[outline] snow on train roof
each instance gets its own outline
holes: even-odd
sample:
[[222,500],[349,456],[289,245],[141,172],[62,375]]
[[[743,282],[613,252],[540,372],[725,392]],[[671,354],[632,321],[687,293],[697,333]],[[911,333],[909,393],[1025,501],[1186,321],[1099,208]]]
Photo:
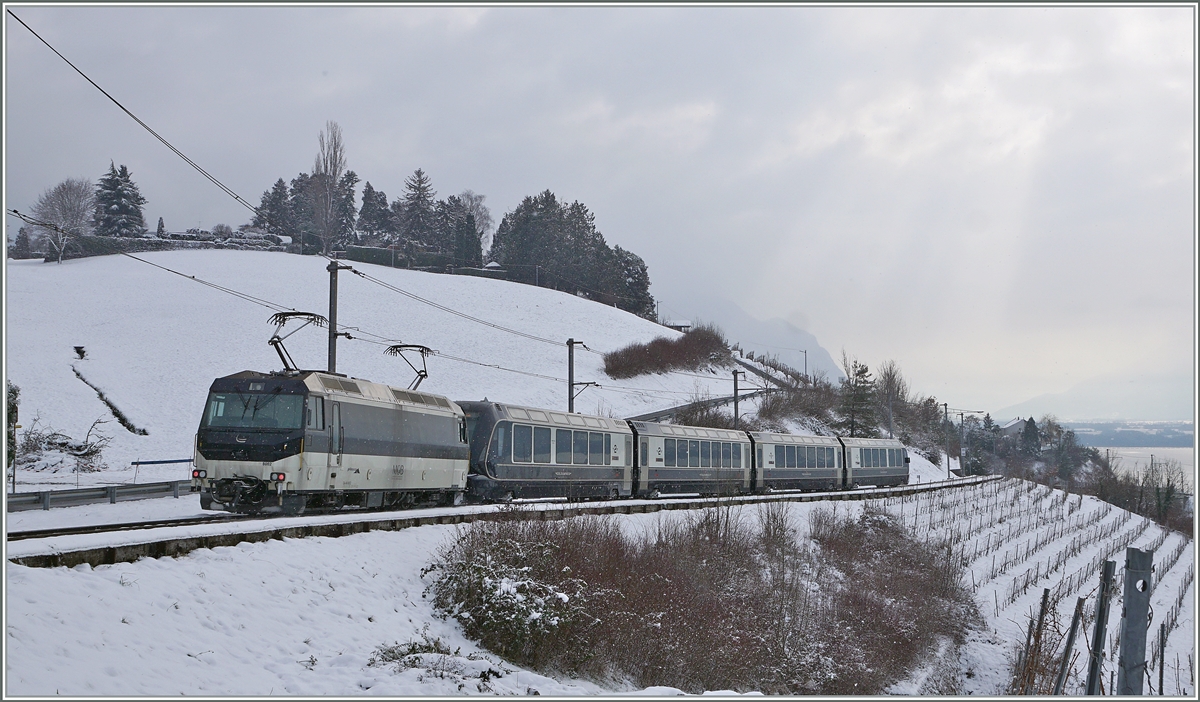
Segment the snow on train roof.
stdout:
[[757,443],[770,444],[789,444],[822,445],[838,446],[839,442],[836,437],[786,434],[767,432],[749,432]]
[[738,430],[707,428],[646,422],[633,422],[639,434],[651,436],[661,436],[665,437],[682,436],[697,438],[716,438],[737,441],[747,441],[746,433]]
[[395,388],[385,384],[357,378],[313,372],[307,378],[319,380],[321,388],[309,385],[310,389],[336,392],[359,396],[380,401],[419,405],[457,412],[461,412],[460,408],[445,397]]
[[627,424],[622,420],[598,416],[561,412],[529,407],[516,406],[503,403],[495,403],[512,420],[535,422],[568,428],[594,428],[625,433],[631,433]]
[[842,440],[847,446],[874,447],[902,448],[904,445],[900,440],[896,439],[874,438],[853,438],[843,437]]

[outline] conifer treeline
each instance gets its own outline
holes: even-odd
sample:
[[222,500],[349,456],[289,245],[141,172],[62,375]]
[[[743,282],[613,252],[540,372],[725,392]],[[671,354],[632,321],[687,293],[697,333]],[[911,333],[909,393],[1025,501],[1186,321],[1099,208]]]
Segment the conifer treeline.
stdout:
[[[390,247],[412,261],[418,254],[433,254],[455,266],[478,267],[491,260],[505,269],[509,279],[570,292],[653,319],[656,305],[649,291],[650,282],[646,265],[639,256],[620,247],[610,247],[595,226],[595,216],[580,202],[564,203],[548,190],[525,198],[516,209],[504,216],[485,258],[485,247],[493,221],[484,197],[470,190],[438,200],[430,177],[419,167],[404,183],[404,193],[392,200],[368,181],[363,185],[361,207],[355,204],[358,175],[353,171],[322,173],[315,167],[313,174],[301,173],[289,183],[280,177],[270,190],[265,191],[251,225],[267,233],[291,237],[305,254],[328,253],[351,246]],[[340,149],[340,132],[335,123],[328,124],[329,134],[336,134]],[[332,214],[323,222],[320,213]]]

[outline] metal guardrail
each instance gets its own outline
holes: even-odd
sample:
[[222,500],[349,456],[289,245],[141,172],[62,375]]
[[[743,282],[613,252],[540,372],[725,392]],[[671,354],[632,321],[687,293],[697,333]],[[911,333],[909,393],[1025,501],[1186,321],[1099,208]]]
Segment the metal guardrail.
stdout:
[[38,509],[48,510],[52,507],[63,507],[102,503],[109,503],[171,496],[178,498],[181,493],[188,493],[191,489],[190,480],[123,485],[102,486],[102,487],[6,494],[6,511],[11,512]]

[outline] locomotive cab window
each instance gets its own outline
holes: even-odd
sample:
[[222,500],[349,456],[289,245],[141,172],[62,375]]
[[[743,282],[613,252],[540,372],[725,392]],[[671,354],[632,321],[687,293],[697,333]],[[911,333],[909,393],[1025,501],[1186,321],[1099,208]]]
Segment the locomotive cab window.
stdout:
[[324,405],[323,398],[314,396],[307,398],[306,415],[307,415],[306,428],[322,432],[325,428],[324,413]]
[[276,392],[270,393],[212,392],[209,397],[208,407],[204,415],[204,426],[214,428],[265,429],[301,429],[305,423],[304,398],[300,395],[283,395]]

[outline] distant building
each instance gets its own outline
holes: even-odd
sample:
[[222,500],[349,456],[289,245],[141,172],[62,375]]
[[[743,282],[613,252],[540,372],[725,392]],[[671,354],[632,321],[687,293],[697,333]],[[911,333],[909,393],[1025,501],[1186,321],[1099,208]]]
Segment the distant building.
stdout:
[[689,320],[664,320],[663,325],[674,330],[686,333],[691,330],[692,324]]
[[1011,420],[999,428],[1002,436],[1013,437],[1019,437],[1023,431],[1025,423],[1024,419],[1019,417]]

